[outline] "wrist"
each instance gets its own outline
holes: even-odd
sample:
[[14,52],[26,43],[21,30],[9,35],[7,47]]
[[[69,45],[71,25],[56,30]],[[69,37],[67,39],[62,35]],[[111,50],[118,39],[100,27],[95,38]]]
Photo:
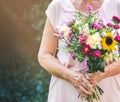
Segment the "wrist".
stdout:
[[77,75],[78,74],[74,71],[69,69],[67,69],[67,72],[66,70],[64,76],[65,80],[66,80],[70,82],[72,82]]

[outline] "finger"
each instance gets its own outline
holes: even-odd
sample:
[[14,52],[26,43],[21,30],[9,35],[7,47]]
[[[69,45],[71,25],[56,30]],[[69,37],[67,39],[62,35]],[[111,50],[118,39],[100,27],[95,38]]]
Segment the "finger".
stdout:
[[82,93],[86,95],[90,95],[92,93],[88,91],[84,88],[84,87],[80,85],[79,88]]
[[[92,84],[84,77],[82,78],[82,81],[84,82],[82,83],[86,89],[87,88],[88,90],[92,90]],[[83,83],[84,83],[84,84]]]
[[93,92],[92,88],[90,88],[83,82],[81,85],[85,90],[89,92],[89,94],[92,94]]
[[77,91],[79,92],[81,96],[85,97],[86,96],[85,92],[84,94],[79,87],[80,86],[76,87]]

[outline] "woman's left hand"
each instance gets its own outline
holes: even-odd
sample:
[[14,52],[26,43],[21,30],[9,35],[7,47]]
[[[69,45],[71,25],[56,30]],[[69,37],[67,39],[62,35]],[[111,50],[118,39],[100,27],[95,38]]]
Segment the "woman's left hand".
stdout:
[[[87,77],[93,86],[97,84],[99,82],[107,76],[105,76],[106,74],[106,70],[105,68],[105,72],[101,72],[99,71],[95,73],[88,74],[88,77]],[[105,67],[110,66],[108,65],[114,66],[112,64],[116,61],[112,60],[108,61],[110,62],[105,62]]]
[[99,71],[98,72],[90,74],[87,75],[88,80],[90,81],[93,86],[94,86],[103,79],[104,79],[104,73],[103,73]]

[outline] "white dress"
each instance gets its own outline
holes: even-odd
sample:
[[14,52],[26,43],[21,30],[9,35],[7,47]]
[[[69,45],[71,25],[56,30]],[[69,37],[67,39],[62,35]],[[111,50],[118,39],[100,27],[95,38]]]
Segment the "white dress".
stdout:
[[[49,5],[46,11],[46,14],[50,21],[52,25],[56,32],[57,31],[60,29],[61,25],[62,26],[72,18],[75,13],[75,11],[77,11],[74,7],[71,1],[72,0],[53,0]],[[48,102],[82,102],[81,100],[77,98],[79,93],[78,92],[70,83],[66,81],[53,76],[52,76],[49,89]],[[100,102],[120,102],[120,74],[117,75],[103,79],[100,83],[99,81],[99,86],[104,90],[104,94],[102,96]],[[112,16],[117,15],[115,16],[120,16],[120,0],[104,0],[103,4],[102,5],[98,11],[99,11],[99,15],[104,21],[108,22],[111,20]],[[79,63],[77,62],[72,61],[69,55],[70,54],[65,53],[65,51],[61,48],[65,45],[60,41],[58,43],[58,51],[57,56],[58,60],[62,63],[61,64],[68,66],[67,65],[71,64],[75,65],[70,68],[72,70],[80,70]]]

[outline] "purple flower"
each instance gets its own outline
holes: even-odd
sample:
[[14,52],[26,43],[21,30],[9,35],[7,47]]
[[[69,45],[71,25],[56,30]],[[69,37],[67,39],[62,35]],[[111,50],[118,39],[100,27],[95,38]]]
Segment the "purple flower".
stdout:
[[70,21],[66,23],[68,27],[69,26],[70,27],[72,25],[73,21],[73,19],[70,20]]
[[63,38],[64,32],[62,30],[62,32],[54,34],[54,36],[59,38]]
[[102,26],[98,24],[96,27],[97,30],[99,30],[103,27]]
[[88,6],[88,10],[91,12],[93,9],[93,7],[89,5]]
[[114,39],[118,42],[120,42],[120,35],[117,35],[117,37],[116,35]]
[[100,30],[102,27],[100,24],[92,23],[92,28],[94,28],[98,30]]
[[96,28],[97,24],[96,23],[92,23],[92,28]]
[[68,41],[70,42],[74,37],[73,31],[71,27],[69,30],[69,34]]
[[70,52],[70,55],[73,60],[75,60],[75,56],[74,56],[73,52]]
[[71,27],[69,30],[69,35],[73,34],[73,31]]
[[120,27],[119,25],[115,25],[113,26],[115,29],[119,29]]
[[104,26],[105,26],[105,25],[102,19],[101,18],[98,22],[99,25]]
[[89,59],[85,59],[85,60],[81,62],[82,67],[82,71],[88,72],[87,71],[89,70],[89,68],[87,64],[87,60]]
[[107,23],[107,26],[112,27],[113,27],[113,24],[111,23]]
[[74,36],[74,34],[71,34],[68,38],[69,43],[71,40],[73,40]]
[[101,53],[98,49],[97,51],[94,51],[93,55],[97,57],[101,57]]

